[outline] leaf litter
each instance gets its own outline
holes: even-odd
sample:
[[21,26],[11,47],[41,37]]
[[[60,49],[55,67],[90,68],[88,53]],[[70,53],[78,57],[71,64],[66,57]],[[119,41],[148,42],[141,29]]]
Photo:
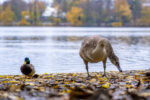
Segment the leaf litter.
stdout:
[[103,72],[97,73],[99,72],[92,72],[90,73],[91,77],[87,77],[87,73],[54,73],[50,74],[46,73],[41,75],[37,75],[31,79],[27,78],[24,77],[26,76],[20,75],[0,75],[0,100],[150,100],[150,70],[133,70],[131,71],[125,71],[121,73],[116,71],[111,71],[107,72],[107,76],[106,77],[102,77]]

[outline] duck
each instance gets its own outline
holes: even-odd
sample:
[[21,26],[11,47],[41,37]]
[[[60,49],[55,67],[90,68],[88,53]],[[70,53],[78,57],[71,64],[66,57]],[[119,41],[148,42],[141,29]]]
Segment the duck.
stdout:
[[33,65],[29,63],[31,62],[30,61],[29,57],[25,57],[24,62],[24,63],[20,68],[21,71],[24,76],[25,74],[25,78],[26,77],[32,78],[35,73],[35,70]]
[[98,35],[94,35],[96,36],[90,36],[85,38],[82,43],[80,49],[79,54],[83,61],[85,65],[86,70],[89,78],[89,75],[90,77],[88,67],[88,63],[97,63],[102,61],[104,70],[104,72],[103,76],[106,76],[106,64],[108,57],[109,59],[113,65],[115,65],[120,72],[122,72],[122,68],[121,70],[119,59],[114,52],[114,51],[111,44],[107,38],[102,37]]

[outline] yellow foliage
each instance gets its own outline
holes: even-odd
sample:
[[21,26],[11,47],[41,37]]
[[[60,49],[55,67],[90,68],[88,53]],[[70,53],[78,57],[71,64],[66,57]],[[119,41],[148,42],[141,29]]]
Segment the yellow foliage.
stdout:
[[15,15],[13,11],[12,11],[10,6],[9,5],[5,8],[6,9],[2,11],[0,15],[0,18],[2,19],[0,19],[3,25],[12,25],[13,22],[15,18]]
[[97,81],[95,80],[97,79],[92,79],[88,81],[92,83]]
[[122,26],[122,22],[113,22],[112,25],[114,27],[121,27]]
[[26,11],[22,11],[21,15],[22,17],[21,22],[20,20],[19,25],[30,25],[29,21],[28,23],[25,17],[27,16],[27,12]]
[[148,7],[143,7],[141,13],[142,16],[141,17],[139,20],[139,24],[141,25],[145,25],[146,26],[150,25],[150,8]]
[[124,85],[128,88],[132,88],[133,86],[130,84],[126,84]]
[[84,84],[83,86],[82,84],[81,88],[85,88]]
[[81,26],[83,24],[82,20],[84,17],[82,8],[76,7],[72,7],[70,11],[69,12],[68,11],[66,16],[67,20],[68,21],[72,24],[70,25],[77,26]]
[[121,16],[125,16],[129,19],[133,18],[132,17],[132,15],[129,4],[128,3],[126,0],[115,0],[114,3],[115,7],[114,8],[115,12],[120,18],[121,20]]
[[64,84],[69,84],[69,82],[65,82]]
[[78,75],[75,73],[71,75],[74,77]]
[[50,77],[54,77],[51,73],[49,76]]
[[61,21],[61,19],[59,18],[54,17],[53,20],[53,24],[54,26],[59,25],[59,24]]
[[104,88],[109,88],[110,87],[110,83],[108,82],[103,85],[101,86]]
[[[45,11],[46,5],[41,1],[36,0],[32,2],[30,8],[31,6],[29,13],[29,18],[31,22],[31,24],[36,25],[41,25],[42,24],[40,20],[40,16],[41,17],[43,12]],[[34,6],[35,5],[37,6]]]

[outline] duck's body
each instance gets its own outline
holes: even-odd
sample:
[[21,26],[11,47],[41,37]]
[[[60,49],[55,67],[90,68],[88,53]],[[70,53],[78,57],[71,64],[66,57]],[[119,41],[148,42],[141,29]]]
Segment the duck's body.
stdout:
[[21,67],[21,72],[25,75],[31,77],[35,74],[35,70],[33,65],[31,64],[23,64]]
[[35,70],[33,65],[29,63],[31,62],[30,61],[29,58],[25,58],[25,62],[21,67],[20,69],[23,75],[24,74],[26,76],[31,77],[35,74]]
[[89,75],[88,70],[88,62],[92,63],[96,63],[102,61],[104,66],[104,74],[105,76],[106,62],[108,57],[114,65],[116,65],[120,72],[121,71],[122,71],[119,64],[119,60],[117,56],[114,54],[113,49],[109,41],[108,40],[108,39],[98,36],[92,36],[87,38],[83,41],[83,42],[80,49],[80,53],[79,53],[84,62],[85,63],[88,75]]

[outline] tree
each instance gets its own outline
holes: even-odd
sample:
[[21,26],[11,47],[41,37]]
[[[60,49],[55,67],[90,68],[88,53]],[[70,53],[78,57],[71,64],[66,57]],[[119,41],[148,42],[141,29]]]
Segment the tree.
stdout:
[[138,25],[138,21],[141,16],[142,5],[142,1],[140,0],[127,0],[130,6],[131,12],[132,10],[133,23],[136,27]]
[[29,12],[30,12],[29,16],[31,23],[31,24],[36,25],[40,25],[41,23],[40,18],[45,10],[46,8],[46,4],[44,2],[36,0],[37,1],[31,1],[33,2],[29,3],[28,8],[29,6]]
[[70,25],[77,26],[81,26],[83,24],[82,20],[84,17],[82,8],[76,7],[72,7],[70,11],[68,12],[67,13],[67,17],[66,15],[67,20],[72,24]]
[[27,3],[23,0],[8,0],[4,2],[3,6],[4,10],[8,5],[11,5],[11,9],[14,13],[16,16],[15,21],[20,21],[21,19],[21,12],[27,10]]
[[0,17],[1,15],[0,19],[1,17],[1,21],[3,25],[12,25],[15,18],[15,14],[14,13],[11,9],[11,6],[9,5],[2,11]]
[[116,20],[122,22],[123,25],[131,22],[132,18],[132,15],[129,4],[128,3],[126,0],[115,0],[114,3],[114,8]]
[[150,24],[150,7],[148,7],[144,6],[142,9],[141,14],[141,18],[139,20],[140,25],[149,26]]
[[[83,21],[85,26],[90,26],[94,24],[95,24],[96,21],[98,16],[98,13],[95,12],[96,9],[92,9],[96,7],[93,7],[93,6],[90,0],[84,0],[86,1],[82,1],[80,5],[80,7],[84,8],[83,9],[83,12],[85,16],[84,20]],[[102,10],[100,9],[99,9],[100,11]],[[99,7],[101,7],[100,5]]]
[[65,14],[70,11],[70,8],[71,10],[73,6],[74,7],[82,8],[82,13],[83,11],[84,18],[82,18],[82,21],[83,25],[87,26],[91,26],[95,25],[99,26],[104,23],[109,23],[110,19],[111,19],[112,7],[113,5],[112,0],[54,0],[53,4],[53,8],[54,7],[56,8],[58,12],[57,17],[61,18],[61,22],[66,22],[66,20],[61,16],[64,14]]
[[26,19],[27,14],[28,16],[28,12],[26,11],[22,11],[21,16],[22,14],[21,22],[20,20],[19,25],[26,25],[24,26],[29,25],[30,25],[30,24]]

